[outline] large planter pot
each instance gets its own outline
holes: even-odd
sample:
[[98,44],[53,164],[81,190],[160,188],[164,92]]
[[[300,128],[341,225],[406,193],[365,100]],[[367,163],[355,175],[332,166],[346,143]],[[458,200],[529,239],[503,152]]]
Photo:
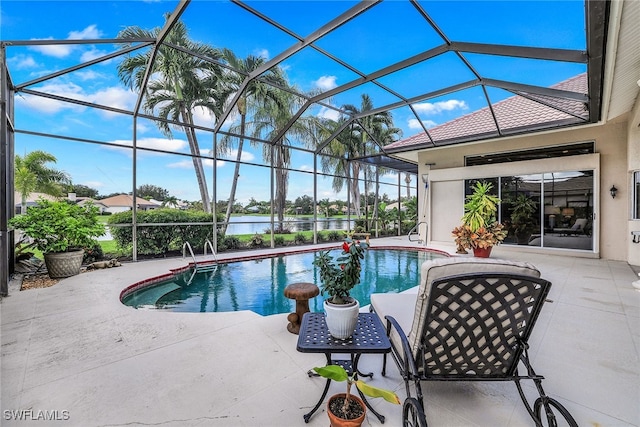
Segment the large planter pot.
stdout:
[[329,331],[332,336],[339,339],[348,339],[353,333],[357,323],[359,310],[360,306],[357,300],[352,298],[350,303],[346,304],[334,304],[325,299],[324,306],[326,317],[326,323]]
[[73,276],[79,274],[82,263],[84,252],[84,250],[80,249],[79,250],[64,252],[44,254],[45,263],[50,277],[53,278],[63,278]]
[[362,411],[362,415],[356,418],[352,419],[348,419],[342,418],[337,415],[333,413],[331,409],[332,405],[336,399],[340,399],[342,403],[347,393],[343,393],[334,395],[330,398],[327,404],[327,411],[330,422],[330,427],[360,427],[365,419],[366,413],[366,408],[364,402],[358,397],[351,394],[350,397],[350,401],[355,401],[361,407]]
[[485,258],[489,258],[491,253],[492,247],[487,247],[489,248],[473,248],[474,256],[476,257]]

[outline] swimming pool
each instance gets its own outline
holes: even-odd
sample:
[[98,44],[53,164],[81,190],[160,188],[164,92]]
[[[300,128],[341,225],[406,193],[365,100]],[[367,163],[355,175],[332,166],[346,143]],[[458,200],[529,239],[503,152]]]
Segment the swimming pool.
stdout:
[[[196,272],[192,269],[175,274],[168,279],[148,286],[134,285],[124,290],[120,298],[123,304],[142,309],[153,309],[180,312],[220,312],[250,310],[262,315],[268,315],[295,311],[295,302],[284,296],[284,288],[291,283],[302,282],[320,283],[318,268],[312,264],[319,251],[313,251],[242,261],[224,263]],[[369,249],[365,254],[360,284],[355,287],[351,294],[360,301],[361,306],[369,304],[369,294],[374,293],[399,292],[418,285],[420,266],[424,261],[445,255],[430,251],[410,249]],[[309,301],[311,311],[322,311],[324,297],[321,295]]]

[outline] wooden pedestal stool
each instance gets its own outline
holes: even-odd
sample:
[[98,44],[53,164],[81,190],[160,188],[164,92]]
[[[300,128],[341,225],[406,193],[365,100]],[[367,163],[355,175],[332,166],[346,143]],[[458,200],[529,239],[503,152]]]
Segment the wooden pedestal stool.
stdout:
[[287,319],[290,322],[287,326],[288,331],[294,334],[298,334],[302,320],[303,315],[309,311],[309,299],[319,295],[319,287],[312,283],[295,283],[287,286],[284,291],[284,296],[290,299],[296,300],[296,312],[288,315]]

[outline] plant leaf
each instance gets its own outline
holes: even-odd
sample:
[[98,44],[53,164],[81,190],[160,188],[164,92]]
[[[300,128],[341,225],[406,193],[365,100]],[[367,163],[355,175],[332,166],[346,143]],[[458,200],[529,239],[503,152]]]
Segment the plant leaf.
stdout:
[[328,365],[323,367],[314,367],[313,370],[319,375],[325,378],[328,378],[335,381],[345,381],[348,379],[348,375],[346,371],[342,366],[336,365]]
[[390,403],[399,404],[401,403],[399,398],[396,393],[392,391],[376,387],[368,384],[360,380],[356,380],[356,385],[361,392],[368,396],[376,398],[377,397],[381,397]]

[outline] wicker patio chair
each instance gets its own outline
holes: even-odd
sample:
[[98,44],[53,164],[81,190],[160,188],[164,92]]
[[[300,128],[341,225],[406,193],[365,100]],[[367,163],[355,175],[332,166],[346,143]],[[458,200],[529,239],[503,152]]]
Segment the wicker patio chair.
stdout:
[[[550,287],[551,283],[539,277],[539,271],[530,264],[493,259],[465,258],[450,258],[424,262],[421,272],[421,282],[417,294],[372,294],[371,299],[371,310],[376,312],[385,323],[392,346],[391,354],[404,380],[407,396],[403,410],[403,426],[427,426],[421,381],[514,381],[521,398],[536,426],[548,425],[556,426],[561,416],[570,427],[578,425],[569,413],[558,401],[546,395],[542,387],[543,377],[534,372],[528,353],[528,341]],[[539,396],[531,406],[521,386],[521,380],[532,380]],[[387,366],[385,354],[383,376]],[[411,392],[411,382],[415,391],[415,398]],[[408,309],[413,302],[415,310]],[[519,364],[523,369],[523,373],[519,373]]]

